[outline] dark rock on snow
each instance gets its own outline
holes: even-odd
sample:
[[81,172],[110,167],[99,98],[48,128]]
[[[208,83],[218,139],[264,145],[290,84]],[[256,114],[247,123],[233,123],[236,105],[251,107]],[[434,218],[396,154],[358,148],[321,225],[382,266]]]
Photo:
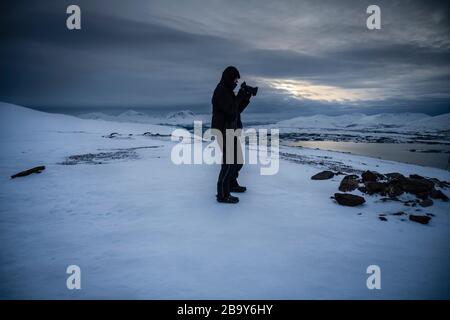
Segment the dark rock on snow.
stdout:
[[433,199],[440,199],[446,202],[450,199],[440,190],[435,190],[435,189],[431,191],[430,196]]
[[362,204],[366,201],[363,197],[351,194],[343,193],[335,193],[334,196],[337,203],[341,205],[348,206],[357,206]]
[[427,197],[429,197],[431,192],[419,192],[415,194],[417,198],[424,200],[429,198]]
[[18,178],[16,177],[21,177],[29,175],[33,173],[41,173],[44,169],[45,171],[45,166],[38,166],[24,171],[22,171],[11,176],[11,179]]
[[359,191],[363,193],[367,193],[367,190],[365,186],[361,186],[357,188],[358,190]]
[[409,220],[423,224],[428,224],[428,223],[431,219],[431,217],[427,216],[410,215],[409,218]]
[[419,175],[415,174],[412,174],[408,176],[410,177],[408,178],[420,180],[424,180],[425,178]]
[[364,183],[368,194],[381,193],[385,194],[385,189],[387,185],[387,184],[380,182],[370,181],[368,181]]
[[425,199],[423,200],[418,204],[423,207],[428,207],[433,205],[433,201],[430,199]]
[[343,192],[347,192],[355,190],[357,188],[358,188],[359,183],[359,179],[357,175],[346,175],[342,180],[339,187],[339,190]]
[[424,194],[429,194],[434,188],[434,184],[432,181],[424,179],[405,178],[405,179],[401,181],[401,186],[403,190],[404,191],[415,195],[424,196]]
[[388,181],[385,191],[390,198],[396,198],[404,193],[403,189],[402,189],[400,184],[397,179],[389,182]]
[[396,180],[400,180],[405,178],[404,175],[401,174],[396,172],[392,172],[394,173],[388,173],[384,175],[388,178],[389,181],[396,179]]
[[334,177],[334,173],[331,171],[323,171],[321,172],[316,174],[311,177],[312,180],[325,180],[330,179]]
[[361,174],[363,182],[372,181],[374,182],[378,180],[378,176],[377,173],[367,170]]

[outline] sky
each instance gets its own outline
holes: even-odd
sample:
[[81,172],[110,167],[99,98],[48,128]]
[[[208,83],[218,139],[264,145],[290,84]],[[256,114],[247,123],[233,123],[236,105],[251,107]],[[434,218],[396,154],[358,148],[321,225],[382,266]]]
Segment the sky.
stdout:
[[[298,114],[342,114],[348,112],[376,113],[385,112],[424,112],[432,115],[450,112],[450,27],[449,8],[446,1],[341,1],[257,0],[235,1],[198,0],[180,1],[118,0],[39,1],[2,1],[0,12],[0,100],[36,108],[85,108],[89,111],[104,107],[119,108],[191,109],[196,112],[208,112],[211,108],[211,96],[224,68],[232,64],[240,70],[241,80],[260,88],[250,107],[250,112],[290,112]],[[66,7],[76,3],[81,9],[81,30],[68,30],[66,26]],[[375,3],[381,8],[381,30],[370,30],[366,27],[367,7]]]

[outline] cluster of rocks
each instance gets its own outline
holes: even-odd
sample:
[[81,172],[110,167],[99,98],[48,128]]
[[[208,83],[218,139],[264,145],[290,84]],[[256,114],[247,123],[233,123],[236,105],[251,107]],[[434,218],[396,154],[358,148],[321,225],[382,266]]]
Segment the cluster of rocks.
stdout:
[[361,178],[357,175],[348,175],[343,178],[338,189],[343,192],[350,192],[356,190],[369,195],[378,194],[382,196],[397,200],[402,194],[407,193],[414,195],[420,200],[420,204],[424,207],[431,206],[434,202],[430,199],[439,199],[447,202],[450,199],[440,190],[435,187],[446,188],[449,186],[448,182],[444,182],[437,179],[430,179],[414,174],[407,177],[399,173],[394,173],[382,174],[371,171],[366,171],[361,174]]
[[[379,195],[383,197],[381,201],[386,201],[390,200],[403,202],[405,206],[415,206],[428,207],[433,205],[433,201],[438,199],[447,202],[449,199],[442,191],[435,188],[447,189],[450,185],[450,183],[433,178],[427,178],[414,174],[407,177],[397,172],[384,174],[372,171],[364,171],[361,175],[353,174],[344,176],[339,185],[339,190],[343,193],[335,193],[333,198],[338,204],[346,206],[358,206],[365,203],[365,197],[348,193],[357,190],[364,194],[371,195]],[[329,171],[323,171],[311,177],[314,180],[326,180],[340,174]],[[409,219],[417,222],[426,224],[431,218],[428,216],[420,216],[410,215]],[[405,193],[414,195],[417,199],[403,201],[397,198]],[[380,218],[380,220],[387,221],[384,219]]]

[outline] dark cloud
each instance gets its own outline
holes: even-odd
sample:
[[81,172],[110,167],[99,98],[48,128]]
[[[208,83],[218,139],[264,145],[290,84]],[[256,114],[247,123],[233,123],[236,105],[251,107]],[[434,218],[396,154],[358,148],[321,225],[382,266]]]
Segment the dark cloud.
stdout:
[[[447,5],[437,2],[392,1],[379,3],[382,9],[382,30],[372,32],[365,28],[365,9],[368,4],[360,1],[309,1],[296,3],[281,1],[275,6],[266,1],[226,2],[205,2],[89,1],[77,1],[82,10],[82,31],[68,31],[65,26],[67,2],[61,1],[19,2],[2,5],[0,24],[2,43],[0,50],[0,100],[31,106],[86,107],[93,106],[151,107],[172,106],[187,108],[195,106],[204,111],[208,110],[211,93],[224,67],[231,64],[238,66],[242,75],[261,86],[260,94],[255,100],[255,110],[291,111],[335,113],[363,108],[366,112],[411,110],[432,113],[450,112],[449,101],[450,71],[449,21]],[[365,98],[347,103],[332,101],[313,101],[293,96],[290,92],[270,87],[270,79],[307,81],[312,85],[371,93]]]

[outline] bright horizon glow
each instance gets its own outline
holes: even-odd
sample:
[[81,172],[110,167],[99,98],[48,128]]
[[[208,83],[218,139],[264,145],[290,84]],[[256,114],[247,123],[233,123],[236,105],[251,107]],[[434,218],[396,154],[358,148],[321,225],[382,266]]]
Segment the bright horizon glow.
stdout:
[[318,101],[335,102],[351,102],[369,100],[373,98],[372,90],[364,89],[346,89],[334,86],[313,84],[313,83],[306,81],[283,79],[262,79],[261,81],[267,85],[275,89],[285,91],[293,97],[299,99],[305,99]]

